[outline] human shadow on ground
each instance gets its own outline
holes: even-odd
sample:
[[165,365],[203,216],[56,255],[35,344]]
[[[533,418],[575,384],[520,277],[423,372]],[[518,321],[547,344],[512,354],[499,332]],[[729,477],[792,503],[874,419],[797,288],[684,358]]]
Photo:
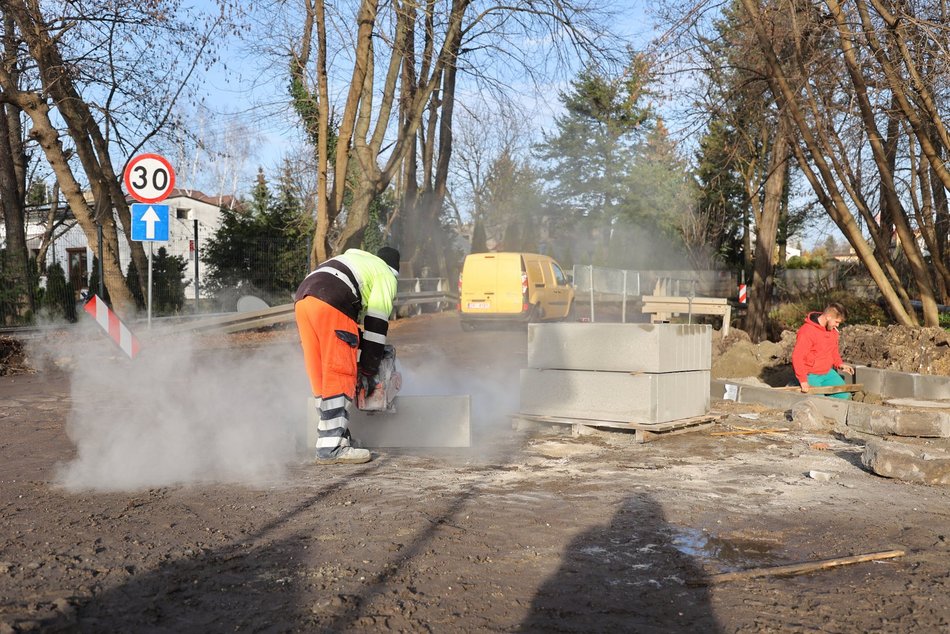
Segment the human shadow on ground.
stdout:
[[705,582],[706,576],[700,564],[692,555],[702,550],[703,544],[696,531],[678,529],[667,522],[661,505],[650,494],[638,494],[626,498],[609,523],[590,529],[573,540],[564,553],[560,568],[541,585],[532,602],[529,615],[521,624],[522,632],[635,632],[639,633],[698,632],[719,632],[720,627],[712,610]]

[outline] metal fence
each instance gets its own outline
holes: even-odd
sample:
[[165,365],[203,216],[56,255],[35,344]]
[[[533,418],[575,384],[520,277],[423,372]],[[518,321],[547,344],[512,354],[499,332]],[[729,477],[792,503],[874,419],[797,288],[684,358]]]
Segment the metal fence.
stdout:
[[573,282],[576,294],[575,301],[577,307],[586,306],[589,311],[589,319],[594,322],[599,318],[626,322],[633,319],[630,309],[638,309],[642,295],[660,295],[722,297],[733,297],[736,291],[736,275],[729,271],[706,270],[696,271],[627,270],[576,264],[573,269]]

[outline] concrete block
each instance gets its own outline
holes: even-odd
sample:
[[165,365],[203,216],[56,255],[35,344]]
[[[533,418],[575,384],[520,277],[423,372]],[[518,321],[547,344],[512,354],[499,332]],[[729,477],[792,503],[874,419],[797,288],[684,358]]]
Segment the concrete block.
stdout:
[[[351,435],[358,446],[369,448],[398,447],[469,447],[471,443],[470,424],[470,395],[453,396],[398,396],[395,401],[396,413],[379,412],[371,414],[357,410],[352,412],[349,428]],[[316,443],[318,415],[314,399],[307,399],[307,450],[313,454]]]
[[527,363],[529,368],[601,371],[664,373],[698,370],[709,370],[711,366],[711,325],[593,323],[552,323],[548,324],[530,324],[528,328]]
[[881,407],[873,411],[870,417],[870,432],[879,435],[894,435],[912,437],[924,437],[939,438],[950,437],[950,414],[944,412],[911,410],[888,408]]
[[915,375],[915,390],[914,397],[919,399],[942,400],[950,399],[950,377],[934,375],[919,375]]
[[950,453],[940,449],[915,447],[898,442],[875,439],[867,443],[862,458],[863,464],[875,473],[882,476],[909,482],[942,485],[950,484]]
[[884,385],[882,395],[889,398],[915,397],[916,378],[920,375],[893,371],[884,371]]
[[856,366],[855,371],[854,382],[863,384],[863,392],[884,395],[885,371],[880,369],[863,366]]
[[746,403],[756,403],[770,408],[784,410],[790,409],[797,403],[806,398],[801,392],[795,391],[785,391],[767,387],[758,387],[745,385],[741,385],[739,389],[739,402]]
[[522,369],[521,374],[521,414],[622,422],[657,423],[704,415],[709,411],[710,391],[710,374],[708,370],[655,374],[633,374],[618,372],[597,372],[587,371]]

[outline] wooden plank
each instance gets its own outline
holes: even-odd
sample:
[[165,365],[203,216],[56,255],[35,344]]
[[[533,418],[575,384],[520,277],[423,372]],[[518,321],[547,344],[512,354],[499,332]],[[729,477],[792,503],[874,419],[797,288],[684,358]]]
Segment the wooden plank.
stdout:
[[667,296],[649,295],[645,295],[641,297],[643,303],[661,303],[700,306],[719,306],[728,305],[728,298],[708,297]]
[[739,571],[712,575],[704,581],[708,584],[729,581],[742,580],[767,576],[785,576],[801,574],[850,564],[894,558],[904,556],[906,552],[900,549],[891,550],[852,556],[836,558],[778,566],[748,569]]
[[809,387],[808,392],[802,392],[799,386],[789,386],[774,388],[778,390],[799,392],[805,395],[825,395],[849,392],[856,392],[863,389],[863,384],[857,383],[835,386],[823,386]]
[[653,441],[663,437],[704,430],[715,425],[715,421],[696,423],[685,427],[662,431],[639,429],[635,430],[635,442],[641,444]]
[[[722,336],[728,336],[730,327],[732,307],[722,298],[694,298],[693,303],[662,301],[666,299],[681,299],[686,300],[690,298],[658,298],[647,301],[650,296],[644,296],[644,301],[641,312],[645,314],[650,313],[654,314],[651,322],[666,321],[674,314],[681,314],[688,313],[700,315],[719,315],[723,317]],[[704,302],[698,300],[718,300],[714,302]]]

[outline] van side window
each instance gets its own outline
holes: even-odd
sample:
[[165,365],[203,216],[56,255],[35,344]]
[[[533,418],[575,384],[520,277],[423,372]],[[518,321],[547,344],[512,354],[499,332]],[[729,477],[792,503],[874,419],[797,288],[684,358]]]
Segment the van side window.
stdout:
[[568,281],[566,277],[560,267],[556,264],[552,263],[552,265],[557,285],[560,286],[564,286],[568,285]]

